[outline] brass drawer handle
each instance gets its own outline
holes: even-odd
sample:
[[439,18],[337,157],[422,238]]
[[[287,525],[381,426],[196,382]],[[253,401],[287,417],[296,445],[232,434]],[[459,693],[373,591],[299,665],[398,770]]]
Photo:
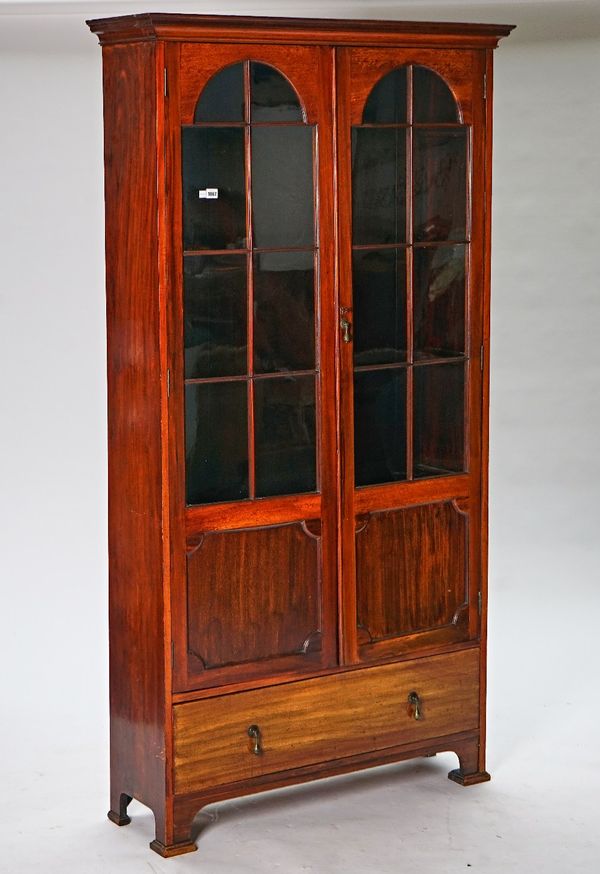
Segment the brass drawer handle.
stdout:
[[413,709],[414,720],[422,720],[423,718],[421,707],[422,705],[420,697],[416,691],[411,691],[408,696],[408,701],[409,704]]
[[248,727],[247,733],[251,741],[250,748],[250,752],[256,755],[261,755],[263,751],[261,744],[261,734],[259,726],[255,724],[253,724]]

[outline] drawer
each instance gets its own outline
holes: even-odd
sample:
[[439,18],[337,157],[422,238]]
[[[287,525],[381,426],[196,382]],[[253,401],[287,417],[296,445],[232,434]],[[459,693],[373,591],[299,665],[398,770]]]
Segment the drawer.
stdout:
[[[478,728],[479,703],[479,650],[472,649],[401,663],[372,667],[176,705],[174,709],[175,794],[183,794],[272,773],[407,743],[411,743]],[[248,733],[249,726],[259,726],[261,754],[253,753],[254,742]],[[407,701],[411,692],[419,694],[419,719],[415,719],[415,708]]]

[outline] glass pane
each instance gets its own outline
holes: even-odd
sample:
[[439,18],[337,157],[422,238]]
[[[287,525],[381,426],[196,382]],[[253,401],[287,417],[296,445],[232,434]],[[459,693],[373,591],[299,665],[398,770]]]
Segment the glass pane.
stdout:
[[314,253],[310,251],[296,252],[275,252],[259,253],[254,256],[254,363],[255,371],[261,373],[288,370],[307,370],[315,368],[314,283]]
[[354,127],[352,131],[353,239],[353,244],[384,244],[405,241],[406,217],[406,129],[366,128]]
[[286,78],[272,67],[259,63],[251,62],[250,66],[251,90],[251,122],[294,121],[304,121],[297,94]]
[[247,322],[246,273],[246,255],[226,256],[188,256],[184,258],[184,318],[185,378],[194,378],[245,374],[247,370],[246,328]]
[[314,242],[313,151],[313,126],[265,127],[252,128],[252,190],[254,247],[291,247],[312,246]]
[[354,429],[355,451],[355,480],[357,486],[397,481],[406,479],[406,369],[391,369],[356,372],[354,378]]
[[353,255],[353,282],[354,348],[354,362],[358,365],[391,363],[406,360],[406,253],[404,249],[384,249],[380,250],[354,250]]
[[438,123],[449,122],[459,122],[458,111],[453,95],[448,86],[441,77],[425,67],[415,66],[413,70],[413,122],[418,123],[434,122]]
[[462,245],[414,248],[414,354],[416,359],[464,354],[465,326],[465,263],[466,247]]
[[245,380],[239,381],[196,384],[186,385],[185,392],[186,441],[186,498],[188,505],[210,502],[240,500],[248,497],[247,405],[247,384]]
[[195,122],[210,122],[221,121],[244,122],[243,64],[239,63],[222,70],[215,74],[208,82],[203,90],[197,103],[194,118]]
[[309,492],[316,490],[315,379],[312,375],[301,377],[277,377],[255,381],[255,406],[256,496],[265,496]]
[[414,478],[430,477],[451,472],[461,472],[464,468],[464,363],[457,363],[419,366],[414,368]]
[[[206,249],[245,248],[245,189],[244,128],[215,128],[183,127],[182,132],[183,213],[184,249]],[[216,189],[217,197],[208,198],[199,196],[208,189]]]
[[362,120],[364,124],[383,123],[407,123],[407,72],[405,67],[401,67],[394,70],[382,78],[373,88],[365,104]]
[[414,131],[414,238],[418,241],[466,240],[466,183],[467,161],[467,129],[443,130],[416,129]]

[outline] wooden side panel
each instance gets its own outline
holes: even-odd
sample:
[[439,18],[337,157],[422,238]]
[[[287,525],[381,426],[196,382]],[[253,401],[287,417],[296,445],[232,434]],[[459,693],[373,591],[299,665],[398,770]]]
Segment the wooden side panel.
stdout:
[[125,47],[117,46],[104,48],[105,199],[106,209],[106,273],[108,360],[109,534],[111,756],[112,810],[118,810],[119,795],[124,792],[153,808],[159,820],[165,801],[165,674],[163,638],[162,544],[161,521],[161,416],[160,405],[156,142],[155,46],[146,44]]
[[[365,752],[476,729],[478,724],[478,650],[473,649],[425,659],[371,668],[176,706],[174,710],[175,760],[175,794],[195,792],[212,786],[251,779],[261,775]],[[254,742],[247,733],[250,726],[258,727],[260,755],[254,753]],[[419,720],[407,697],[414,691],[419,696]]]
[[320,649],[321,608],[319,540],[301,522],[296,524],[238,531],[209,533],[201,537],[199,544],[188,557],[188,654],[201,663],[197,668],[207,670],[232,665],[294,655],[307,655]]
[[371,642],[457,624],[468,601],[467,566],[467,540],[466,517],[450,502],[425,505],[373,514],[359,530],[356,537],[357,560],[357,623],[362,637]]

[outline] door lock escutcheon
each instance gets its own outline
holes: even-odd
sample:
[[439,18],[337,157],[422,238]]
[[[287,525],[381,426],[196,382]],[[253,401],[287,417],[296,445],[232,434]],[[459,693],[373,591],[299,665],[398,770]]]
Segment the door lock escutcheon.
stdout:
[[347,315],[351,313],[351,307],[340,307],[340,328],[342,332],[342,339],[344,343],[349,343],[353,340],[352,331],[352,324]]

